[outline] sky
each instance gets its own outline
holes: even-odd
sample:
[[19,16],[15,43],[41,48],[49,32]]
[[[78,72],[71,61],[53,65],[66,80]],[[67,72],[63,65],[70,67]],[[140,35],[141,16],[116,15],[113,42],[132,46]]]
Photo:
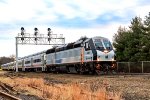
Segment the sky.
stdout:
[[[55,34],[63,34],[66,43],[73,42],[77,40],[82,36],[92,37],[97,36],[107,37],[111,41],[113,41],[113,36],[117,31],[119,26],[128,27],[132,19],[136,16],[143,18],[150,12],[150,4],[149,0],[0,0],[0,57],[4,56],[8,57],[11,55],[15,55],[16,53],[15,37],[20,33],[20,28],[23,27],[25,28],[25,32],[30,34],[34,34],[34,28],[37,27],[39,31],[39,34],[47,34],[47,28],[51,28],[54,35]],[[41,46],[29,45],[18,45],[18,56],[21,57],[25,56],[51,48],[50,45]]]

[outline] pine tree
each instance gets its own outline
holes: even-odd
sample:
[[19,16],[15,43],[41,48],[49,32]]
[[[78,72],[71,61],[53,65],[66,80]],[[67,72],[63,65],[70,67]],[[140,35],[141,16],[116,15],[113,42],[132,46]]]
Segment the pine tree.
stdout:
[[142,39],[143,48],[142,51],[146,53],[146,60],[150,60],[150,11],[147,17],[146,15],[145,17],[143,31],[144,29],[144,35]]
[[131,59],[130,57],[129,61],[139,61],[145,59],[143,57],[144,55],[141,51],[142,48],[141,39],[143,37],[143,33],[142,26],[143,28],[142,19],[140,17],[137,17],[133,18],[131,22],[131,26],[129,27],[131,32],[131,36],[130,39],[132,40],[129,40],[131,44],[130,46],[129,46],[132,52]]
[[114,40],[113,44],[116,50],[117,60],[120,61],[143,61],[150,60],[150,12],[149,15],[145,17],[145,19],[143,22],[142,19],[140,17],[136,17],[132,19],[131,24],[128,30],[124,28],[119,27],[118,30],[118,32],[113,36]]

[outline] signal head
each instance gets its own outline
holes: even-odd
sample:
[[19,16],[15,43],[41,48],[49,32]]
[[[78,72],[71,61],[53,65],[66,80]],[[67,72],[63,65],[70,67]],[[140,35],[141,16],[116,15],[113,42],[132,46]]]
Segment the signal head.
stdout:
[[21,31],[24,31],[24,27],[21,27]]
[[24,27],[21,27],[21,35],[24,36],[25,31]]
[[38,31],[38,28],[34,28],[35,31]]
[[37,41],[37,38],[34,38],[35,41]]
[[51,31],[51,28],[48,28],[48,31]]

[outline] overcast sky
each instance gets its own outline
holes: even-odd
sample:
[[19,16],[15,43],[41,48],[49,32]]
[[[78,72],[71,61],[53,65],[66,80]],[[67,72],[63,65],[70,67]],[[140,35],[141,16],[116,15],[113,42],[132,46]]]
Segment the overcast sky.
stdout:
[[[130,21],[136,16],[140,16],[142,18],[147,15],[150,11],[150,4],[149,0],[0,0],[0,56],[9,56],[13,54],[15,55],[15,38],[20,31],[20,27],[24,27],[27,33],[34,34],[34,29],[36,26],[39,30],[40,34],[47,34],[47,28],[50,27],[54,34],[63,34],[66,39],[66,43],[75,41],[82,36],[92,37],[97,36],[101,36],[109,38],[112,42],[113,34],[116,33],[119,26],[126,26],[130,25]],[[50,48],[52,46],[37,46],[19,45],[19,56],[21,57]]]

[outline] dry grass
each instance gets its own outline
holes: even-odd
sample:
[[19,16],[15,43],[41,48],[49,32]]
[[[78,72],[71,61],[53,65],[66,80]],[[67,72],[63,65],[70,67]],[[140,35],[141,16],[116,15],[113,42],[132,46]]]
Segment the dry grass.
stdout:
[[0,80],[1,81],[4,83],[6,83],[13,87],[13,89],[17,90],[19,92],[24,92],[25,94],[29,94],[36,95],[42,99],[51,100],[119,100],[121,99],[121,95],[120,94],[116,92],[108,91],[106,90],[109,88],[109,84],[108,83],[104,81],[104,82],[102,87],[104,88],[99,88],[95,85],[88,84],[82,83],[78,83],[60,84],[47,84],[44,79],[40,78],[17,78],[17,77],[12,79],[12,78],[7,77]]
[[144,75],[114,75],[116,76],[108,75],[98,76],[82,75],[62,74],[39,73],[21,73],[23,72],[17,73],[4,73],[6,74],[0,72],[0,80],[1,82],[6,83],[18,92],[28,95],[28,94],[35,95],[43,99],[50,100],[113,100],[121,100],[119,99],[128,100],[150,100],[150,74]]

